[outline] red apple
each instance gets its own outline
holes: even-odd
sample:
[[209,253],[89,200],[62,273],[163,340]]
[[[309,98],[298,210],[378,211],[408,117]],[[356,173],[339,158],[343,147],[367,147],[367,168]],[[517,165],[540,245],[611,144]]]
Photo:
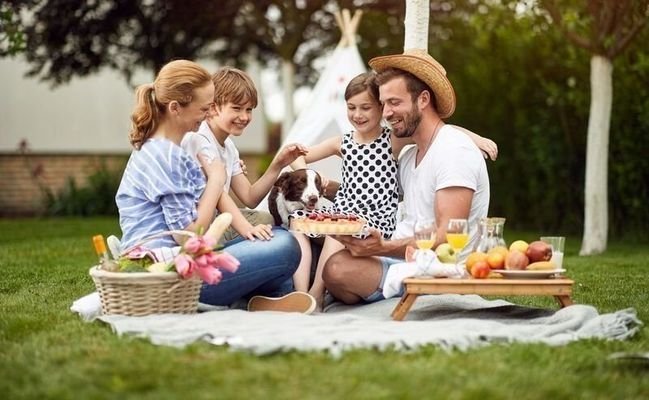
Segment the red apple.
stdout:
[[528,248],[526,254],[530,262],[547,261],[551,259],[552,255],[552,248],[549,244],[542,241],[535,241],[530,243]]
[[530,262],[526,254],[522,253],[521,251],[515,250],[511,250],[508,254],[505,260],[505,269],[510,270],[524,270]]

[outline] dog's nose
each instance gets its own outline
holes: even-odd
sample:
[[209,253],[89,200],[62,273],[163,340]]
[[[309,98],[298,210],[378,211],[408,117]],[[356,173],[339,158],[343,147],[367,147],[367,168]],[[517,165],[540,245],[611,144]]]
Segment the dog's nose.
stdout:
[[318,201],[318,196],[312,195],[313,196],[309,196],[308,201],[309,203],[314,204]]

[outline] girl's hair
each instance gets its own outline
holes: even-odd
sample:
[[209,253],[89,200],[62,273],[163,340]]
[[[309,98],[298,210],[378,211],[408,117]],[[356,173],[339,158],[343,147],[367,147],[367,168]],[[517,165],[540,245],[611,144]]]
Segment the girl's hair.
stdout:
[[348,101],[352,97],[363,92],[367,91],[374,100],[380,105],[379,88],[376,78],[376,75],[372,70],[358,75],[351,80],[347,86],[344,95],[345,100]]
[[194,90],[211,83],[210,75],[204,68],[194,62],[186,60],[177,60],[168,63],[162,67],[153,83],[140,85],[136,91],[136,103],[131,118],[132,123],[129,138],[131,144],[134,148],[139,150],[144,142],[154,133],[158,126],[168,104],[173,101],[177,101],[182,107],[192,102]]
[[215,86],[215,92],[214,101],[217,106],[222,106],[229,103],[240,105],[250,101],[254,109],[258,104],[258,96],[256,88],[250,76],[243,71],[232,67],[223,67],[212,75],[212,80]]

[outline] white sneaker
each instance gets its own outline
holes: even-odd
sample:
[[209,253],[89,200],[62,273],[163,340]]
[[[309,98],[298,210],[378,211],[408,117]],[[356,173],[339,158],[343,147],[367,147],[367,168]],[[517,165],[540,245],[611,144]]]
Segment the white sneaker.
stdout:
[[253,296],[248,303],[248,311],[270,311],[293,312],[297,312],[306,314],[310,314],[316,309],[316,301],[314,297],[304,292],[293,292],[284,296],[276,298],[263,296]]

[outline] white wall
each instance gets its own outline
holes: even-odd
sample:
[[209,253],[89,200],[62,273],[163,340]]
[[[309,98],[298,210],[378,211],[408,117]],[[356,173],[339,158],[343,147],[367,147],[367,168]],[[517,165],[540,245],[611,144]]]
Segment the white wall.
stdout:
[[[106,69],[95,75],[84,78],[75,78],[68,84],[52,89],[49,84],[24,76],[28,66],[22,59],[0,59],[0,152],[12,152],[16,150],[20,141],[26,138],[33,152],[88,153],[129,153],[128,131],[134,99],[134,89],[128,86],[122,76],[111,70]],[[241,152],[266,153],[266,133],[262,101],[253,114],[253,121],[244,134],[235,141]],[[153,81],[153,74],[142,72],[135,75],[135,84]],[[214,64],[202,63],[210,72],[216,68]],[[259,89],[259,76],[253,71],[252,76]]]

